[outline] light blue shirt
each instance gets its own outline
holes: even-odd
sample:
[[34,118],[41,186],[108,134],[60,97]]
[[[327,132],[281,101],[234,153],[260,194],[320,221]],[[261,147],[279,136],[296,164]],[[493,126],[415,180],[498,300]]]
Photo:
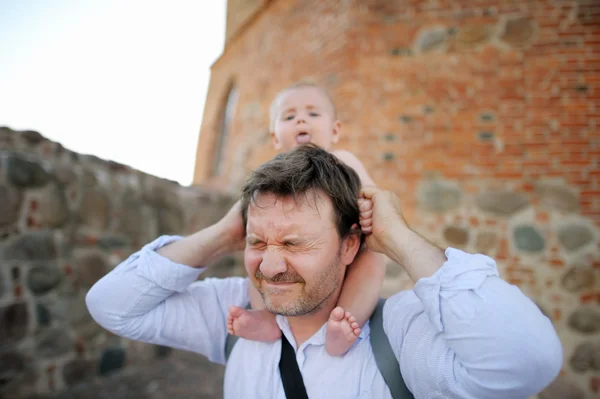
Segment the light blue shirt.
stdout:
[[[384,328],[400,366],[406,385],[417,399],[449,398],[498,399],[527,398],[539,392],[557,376],[562,365],[562,347],[550,321],[518,288],[499,278],[495,262],[487,256],[468,254],[450,247],[446,252],[447,261],[433,276],[419,280],[413,290],[400,292],[389,298],[384,308]],[[149,244],[123,262],[94,285],[87,294],[86,303],[93,318],[107,330],[124,337],[199,353],[220,364],[225,364],[226,319],[230,305],[245,306],[249,301],[246,278],[207,279],[196,281],[202,270],[175,263],[157,254],[155,250],[181,237],[163,236]],[[277,315],[277,323],[294,348],[309,398],[392,398],[375,362],[370,345],[368,322],[355,345],[342,357],[330,357],[325,350],[325,325],[298,348],[285,317]],[[226,368],[224,392],[225,399],[252,398],[285,398],[278,367],[282,342],[258,342],[241,339],[235,345]]]

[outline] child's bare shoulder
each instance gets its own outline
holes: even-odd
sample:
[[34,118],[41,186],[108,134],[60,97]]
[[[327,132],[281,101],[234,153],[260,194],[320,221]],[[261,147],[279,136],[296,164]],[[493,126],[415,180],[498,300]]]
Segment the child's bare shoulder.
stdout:
[[345,150],[335,150],[330,152],[340,160],[353,169],[359,176],[363,185],[375,185],[374,181],[372,180],[363,164],[354,154],[349,151]]
[[354,169],[356,169],[356,167],[364,167],[361,161],[351,152],[347,150],[344,150],[341,149],[337,150],[333,150],[332,153],[334,155],[340,160],[346,164]]

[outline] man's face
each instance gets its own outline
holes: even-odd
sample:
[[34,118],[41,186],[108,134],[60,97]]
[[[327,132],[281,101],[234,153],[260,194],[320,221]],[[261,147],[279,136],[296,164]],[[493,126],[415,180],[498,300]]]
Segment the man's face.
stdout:
[[333,106],[327,97],[320,89],[312,87],[301,87],[288,90],[281,95],[277,102],[277,110],[274,116],[274,129],[271,133],[274,145],[277,150],[287,151],[299,145],[313,143],[327,150],[331,149],[332,145],[338,141],[341,126],[340,122],[335,119]]
[[359,246],[359,238],[355,234],[341,241],[334,222],[334,210],[330,199],[325,193],[318,192],[310,192],[296,201],[292,198],[279,198],[271,194],[258,195],[254,203],[249,204],[247,216],[247,243],[245,251],[245,267],[252,281],[262,296],[268,310],[274,313],[290,316],[304,315],[318,309],[323,302],[332,296],[337,298],[345,272],[345,267],[352,262]]

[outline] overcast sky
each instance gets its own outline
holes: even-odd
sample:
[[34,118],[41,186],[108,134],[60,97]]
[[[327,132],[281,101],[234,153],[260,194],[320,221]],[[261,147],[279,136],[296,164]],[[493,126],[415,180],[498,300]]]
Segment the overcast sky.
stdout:
[[19,130],[28,129],[34,130],[74,151],[124,163],[154,175],[171,179],[188,186],[192,181],[195,153],[209,78],[209,67],[222,53],[225,30],[225,0],[120,0],[0,0],[0,125]]

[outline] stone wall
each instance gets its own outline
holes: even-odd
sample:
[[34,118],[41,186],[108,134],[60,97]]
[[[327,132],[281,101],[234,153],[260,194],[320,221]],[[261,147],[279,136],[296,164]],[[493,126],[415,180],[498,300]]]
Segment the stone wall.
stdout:
[[[0,127],[0,349],[0,397],[20,397],[36,392],[58,391],[97,375],[106,375],[127,365],[133,366],[166,355],[167,349],[124,340],[103,330],[91,320],[84,303],[85,294],[92,284],[143,244],[160,234],[189,233],[216,221],[232,205],[232,199],[194,187],[185,188],[118,164],[71,152],[33,132],[16,132]],[[417,189],[419,207],[413,215],[413,225],[422,234],[440,244],[488,254],[497,260],[503,277],[530,296],[554,322],[566,351],[563,375],[539,399],[591,397],[598,392],[600,360],[600,287],[599,230],[593,220],[581,214],[581,196],[577,189],[558,179],[516,185],[474,181],[459,181],[431,175]],[[413,285],[398,265],[390,264],[384,290],[385,296]],[[243,274],[237,257],[223,260],[211,275]]]
[[[564,373],[543,397],[575,398],[600,396],[600,258],[599,251],[600,203],[600,139],[597,131],[600,120],[600,2],[593,0],[481,1],[273,0],[237,38],[227,44],[221,57],[213,66],[198,148],[195,183],[236,188],[253,168],[275,155],[268,132],[268,108],[277,90],[301,79],[311,79],[328,89],[336,101],[343,127],[339,147],[355,152],[379,186],[395,191],[402,200],[407,219],[414,228],[440,244],[487,253],[497,258],[503,278],[518,286],[544,309],[554,322],[565,348]],[[237,107],[224,147],[224,174],[211,176],[227,94],[233,85],[240,92]],[[398,267],[390,267],[385,294],[411,285]]]
[[[133,365],[166,355],[167,349],[120,339],[102,329],[89,316],[84,300],[87,290],[100,278],[142,245],[160,234],[185,234],[218,220],[232,205],[232,198],[205,192],[199,188],[189,188],[142,173],[126,166],[74,153],[32,131],[15,132],[7,128],[0,129],[0,397],[25,397],[33,393],[58,391],[96,375],[106,375],[127,365]],[[234,258],[223,259],[217,271],[221,275],[241,273]]]

